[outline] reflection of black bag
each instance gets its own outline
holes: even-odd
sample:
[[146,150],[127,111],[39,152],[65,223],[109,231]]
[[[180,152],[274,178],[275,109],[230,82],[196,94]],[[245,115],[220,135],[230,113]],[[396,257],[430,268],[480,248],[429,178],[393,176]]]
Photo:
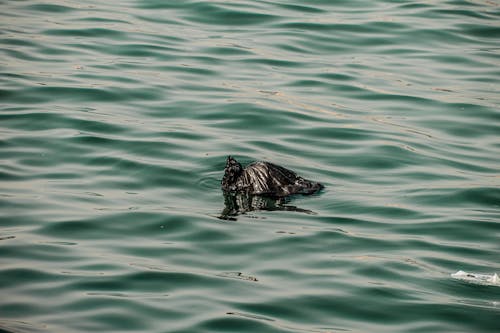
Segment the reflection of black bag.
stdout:
[[271,197],[267,196],[251,195],[244,193],[234,193],[224,192],[224,204],[225,206],[219,218],[226,220],[236,220],[236,217],[241,214],[252,211],[292,211],[310,214],[315,214],[314,212],[306,209],[302,209],[295,206],[287,205],[291,199],[288,197]]

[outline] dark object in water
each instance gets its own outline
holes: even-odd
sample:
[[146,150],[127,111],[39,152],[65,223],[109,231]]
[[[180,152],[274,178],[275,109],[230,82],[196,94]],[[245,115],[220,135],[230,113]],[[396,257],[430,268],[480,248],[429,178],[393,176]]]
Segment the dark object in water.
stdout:
[[223,191],[243,193],[250,195],[258,195],[276,197],[284,197],[295,194],[302,194],[307,195],[315,193],[322,189],[323,185],[303,178],[299,176],[294,172],[283,167],[267,162],[256,162],[252,163],[245,168],[231,156],[228,156],[226,163],[224,176],[221,183]]

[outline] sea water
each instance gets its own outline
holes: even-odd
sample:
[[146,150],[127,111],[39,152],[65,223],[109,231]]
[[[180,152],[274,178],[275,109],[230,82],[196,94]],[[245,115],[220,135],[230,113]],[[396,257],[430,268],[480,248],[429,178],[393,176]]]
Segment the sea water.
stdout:
[[[472,284],[451,277],[460,270],[490,276],[500,273],[500,66],[500,3],[496,0],[393,1],[286,1],[282,0],[196,1],[34,1],[1,1],[0,116],[0,332],[500,332],[499,286]],[[220,187],[226,156],[231,154],[245,165],[256,160],[271,161],[326,186],[319,195],[294,197],[271,205],[280,209],[263,209],[260,203],[230,219],[219,219],[226,206]]]

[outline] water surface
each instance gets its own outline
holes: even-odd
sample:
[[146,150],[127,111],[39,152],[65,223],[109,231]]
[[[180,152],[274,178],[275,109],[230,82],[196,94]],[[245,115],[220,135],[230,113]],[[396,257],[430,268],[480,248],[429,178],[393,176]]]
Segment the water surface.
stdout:
[[[29,1],[3,1],[1,14],[0,103],[0,332],[224,332],[494,332],[500,330],[500,287],[470,284],[452,279],[450,275],[460,270],[484,274],[500,273],[500,110],[500,4],[497,0],[443,1],[191,1],[173,2],[145,0],[115,2]],[[284,204],[298,209],[251,210],[231,220],[218,219],[226,207],[219,183],[227,154],[234,155],[245,164],[255,160],[269,160],[327,186],[320,195],[292,198]]]

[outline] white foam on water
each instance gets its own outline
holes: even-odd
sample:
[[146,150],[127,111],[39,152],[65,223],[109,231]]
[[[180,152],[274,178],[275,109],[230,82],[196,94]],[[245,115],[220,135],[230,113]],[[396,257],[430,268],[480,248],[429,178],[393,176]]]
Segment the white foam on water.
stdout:
[[485,285],[500,286],[500,280],[499,276],[495,273],[490,275],[491,274],[481,274],[465,272],[460,269],[458,272],[450,274],[452,278],[471,283]]

